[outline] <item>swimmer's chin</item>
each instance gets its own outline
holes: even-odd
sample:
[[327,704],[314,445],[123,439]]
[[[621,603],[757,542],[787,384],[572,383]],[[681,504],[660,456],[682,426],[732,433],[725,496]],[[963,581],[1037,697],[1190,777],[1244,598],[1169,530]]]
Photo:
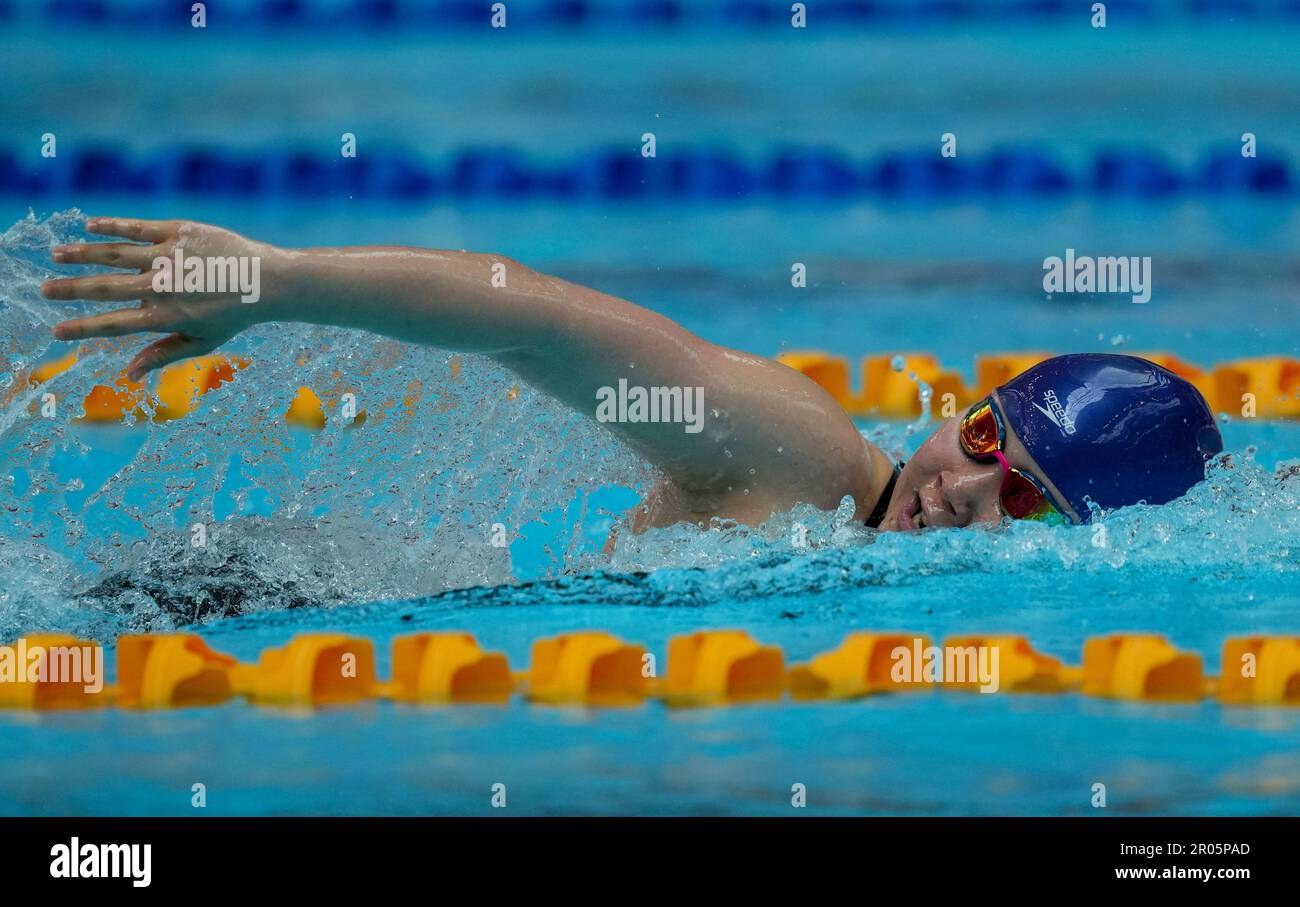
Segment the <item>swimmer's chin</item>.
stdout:
[[879,532],[885,533],[904,532],[915,532],[920,530],[913,525],[905,527],[901,523],[899,514],[895,513],[886,516],[881,522],[877,528]]

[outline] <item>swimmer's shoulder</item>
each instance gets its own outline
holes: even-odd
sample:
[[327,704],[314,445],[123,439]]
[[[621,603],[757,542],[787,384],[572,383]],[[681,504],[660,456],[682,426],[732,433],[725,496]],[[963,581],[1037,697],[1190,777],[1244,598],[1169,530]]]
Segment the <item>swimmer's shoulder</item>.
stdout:
[[756,474],[744,482],[706,488],[685,488],[669,479],[662,479],[651,487],[641,502],[625,515],[627,528],[634,534],[687,522],[705,527],[714,519],[754,526],[762,524],[775,514],[789,511],[800,504],[810,504],[823,510],[835,510],[847,496],[855,502],[855,519],[864,522],[893,483],[895,467],[891,459],[864,438],[859,435],[845,450],[828,452],[829,458],[838,462],[838,467],[803,470],[794,462],[787,471],[764,478]]

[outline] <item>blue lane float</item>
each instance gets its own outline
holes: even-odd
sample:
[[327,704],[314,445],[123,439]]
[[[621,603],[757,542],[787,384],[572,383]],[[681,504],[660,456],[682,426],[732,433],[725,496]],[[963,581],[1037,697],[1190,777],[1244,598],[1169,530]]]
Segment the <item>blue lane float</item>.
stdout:
[[832,197],[850,195],[856,192],[862,184],[852,162],[834,150],[790,148],[778,151],[771,159],[765,170],[767,189],[777,196],[796,197]]
[[1243,159],[1238,152],[1216,149],[1183,168],[1156,151],[1137,148],[1101,150],[1071,171],[1042,149],[1002,147],[980,155],[943,158],[934,150],[891,150],[860,161],[829,148],[781,146],[764,155],[745,156],[721,148],[689,147],[646,159],[635,149],[599,147],[559,159],[539,158],[513,147],[469,146],[436,161],[396,151],[371,152],[354,159],[299,148],[243,149],[197,146],[171,147],[138,157],[109,146],[85,146],[49,159],[0,147],[0,194],[25,199],[105,194],[416,200],[439,198],[517,200],[534,198],[563,203],[640,200],[719,201],[759,198],[830,200],[872,196],[890,200],[941,202],[972,197],[1042,197],[1065,194],[1148,199],[1201,194],[1291,195],[1298,187],[1292,164],[1275,154]]
[[910,151],[887,154],[867,166],[865,184],[888,196],[923,197],[955,197],[976,190],[979,170],[971,166],[965,158],[945,158],[931,151]]
[[[209,28],[323,30],[388,29],[455,30],[491,29],[491,0],[228,0],[211,6]],[[688,28],[744,27],[790,29],[789,0],[511,0],[506,4],[510,27],[574,29],[635,27]],[[1062,19],[1079,15],[1079,4],[1068,0],[805,0],[810,28],[821,22],[836,28],[911,27],[973,21],[1006,22]],[[165,0],[38,0],[29,4],[0,0],[0,21],[37,21],[48,25],[140,28],[189,26],[190,4]],[[1292,0],[1108,0],[1108,15],[1123,19],[1198,21],[1300,21],[1300,4]]]
[[1094,161],[1093,174],[1093,187],[1098,193],[1106,195],[1145,196],[1158,196],[1172,194],[1185,186],[1185,179],[1158,154],[1147,151],[1133,150],[1108,150],[1099,154]]
[[995,151],[985,156],[980,181],[984,190],[1000,196],[1031,195],[1049,195],[1069,191],[1074,185],[1072,177],[1047,154],[1032,149]]
[[1249,191],[1271,193],[1288,193],[1296,189],[1287,162],[1275,156],[1266,155],[1253,159],[1246,159],[1235,153],[1223,153],[1208,156],[1203,163],[1196,178],[1197,185],[1202,191],[1220,193],[1224,192]]

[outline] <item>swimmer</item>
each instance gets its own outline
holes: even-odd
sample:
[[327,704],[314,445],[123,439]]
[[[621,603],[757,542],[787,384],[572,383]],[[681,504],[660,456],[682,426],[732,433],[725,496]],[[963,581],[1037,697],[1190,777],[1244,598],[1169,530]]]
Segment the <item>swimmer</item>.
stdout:
[[[164,334],[137,353],[126,370],[133,380],[175,361],[206,354],[258,322],[293,321],[366,330],[410,343],[488,356],[531,385],[593,419],[602,393],[629,384],[645,388],[703,389],[704,429],[693,433],[663,422],[603,422],[664,476],[632,514],[632,531],[719,518],[755,525],[802,502],[830,511],[850,496],[859,521],[885,531],[1000,523],[1005,518],[1087,523],[1098,506],[1108,511],[1136,503],[1161,504],[1179,497],[1204,478],[1205,462],[1223,448],[1212,413],[1199,393],[1185,380],[1146,360],[1114,354],[1075,354],[1048,359],[1004,384],[961,416],[944,421],[904,466],[867,441],[835,400],[809,377],[764,357],[714,345],[646,308],[536,271],[502,256],[398,247],[280,249],[214,226],[190,222],[91,218],[87,231],[133,241],[65,245],[52,250],[57,264],[109,265],[129,272],[50,280],[42,286],[47,299],[140,304],[62,322],[53,329],[57,339],[70,341],[144,333]],[[178,245],[187,256],[258,261],[261,297],[253,305],[241,302],[239,292],[179,293],[154,291],[154,259],[173,257]]]

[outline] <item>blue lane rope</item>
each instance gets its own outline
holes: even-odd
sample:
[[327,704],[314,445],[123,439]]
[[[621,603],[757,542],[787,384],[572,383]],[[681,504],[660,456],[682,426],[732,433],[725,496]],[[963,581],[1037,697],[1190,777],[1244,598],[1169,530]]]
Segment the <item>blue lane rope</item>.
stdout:
[[392,151],[365,153],[354,158],[294,149],[237,150],[214,147],[168,147],[137,157],[106,146],[68,149],[55,158],[39,159],[33,151],[0,147],[0,194],[26,199],[108,194],[391,199],[536,199],[574,203],[586,201],[796,199],[836,200],[865,197],[940,202],[970,198],[1086,195],[1150,198],[1226,193],[1268,196],[1293,194],[1300,184],[1291,162],[1271,154],[1244,159],[1237,150],[1211,150],[1189,167],[1179,167],[1157,151],[1138,148],[1102,149],[1081,167],[1068,168],[1045,150],[1006,147],[981,155],[944,159],[934,150],[894,150],[862,161],[826,148],[780,147],[764,155],[746,156],[719,149],[690,148],[645,158],[635,149],[596,148],[556,160],[535,158],[513,148],[469,146],[436,161]]
[[[238,29],[354,29],[359,28],[440,30],[490,28],[492,0],[223,0],[207,4],[210,24],[237,23]],[[790,28],[792,0],[505,0],[509,26],[561,28],[628,27],[689,28],[715,26]],[[1089,15],[1088,7],[1073,0],[804,0],[811,28],[820,22],[838,27],[898,24],[908,26],[976,21],[1036,21]],[[191,3],[172,0],[41,0],[31,3],[0,0],[0,22],[28,21],[52,25],[119,26],[136,30],[153,26],[189,27]],[[1174,19],[1182,21],[1265,20],[1300,20],[1300,3],[1295,0],[1107,0],[1108,16],[1149,20]]]

